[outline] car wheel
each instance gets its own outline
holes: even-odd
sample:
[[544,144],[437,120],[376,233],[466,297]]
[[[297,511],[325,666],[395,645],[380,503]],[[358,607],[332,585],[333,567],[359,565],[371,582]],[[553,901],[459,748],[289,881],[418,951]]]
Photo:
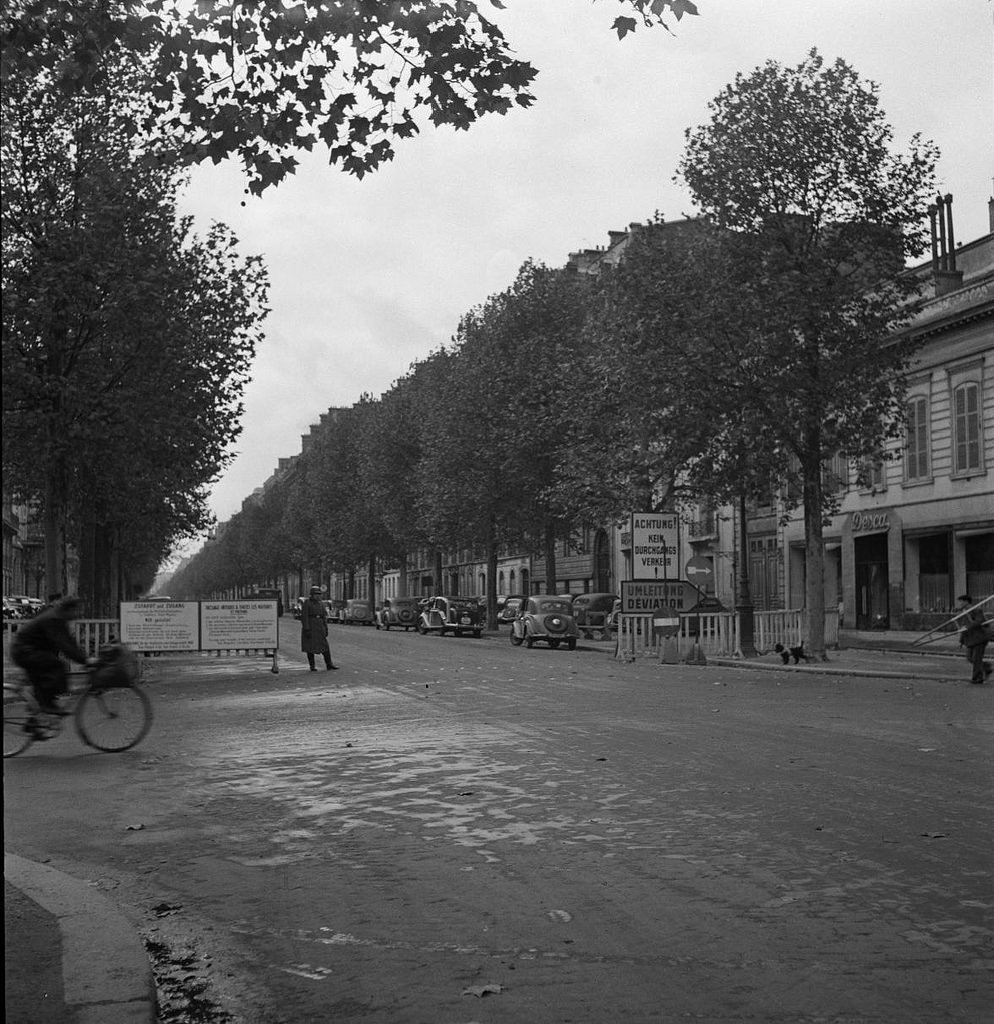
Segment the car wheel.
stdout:
[[523,642],[521,637],[516,635],[512,626],[512,630],[510,636],[510,641],[512,645],[516,646],[520,646]]
[[560,641],[554,639],[549,641],[549,647],[553,649],[558,649],[560,645]]
[[524,641],[526,648],[530,649],[534,646],[534,641],[533,637],[526,632],[524,639]]
[[567,642],[567,648],[571,651],[575,651],[576,647],[576,640],[571,638]]

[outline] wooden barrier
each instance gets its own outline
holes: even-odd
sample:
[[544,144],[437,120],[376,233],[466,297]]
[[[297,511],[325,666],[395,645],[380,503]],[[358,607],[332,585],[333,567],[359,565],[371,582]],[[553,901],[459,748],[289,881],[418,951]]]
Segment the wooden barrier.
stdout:
[[90,656],[95,656],[101,646],[118,641],[120,632],[120,624],[118,619],[96,619],[90,620],[80,619],[72,622],[71,627],[77,643]]
[[[677,638],[679,658],[684,658],[697,643],[706,656],[742,657],[740,616],[734,612],[681,613]],[[754,612],[754,647],[760,655],[770,653],[778,642],[790,648],[806,640],[805,613],[800,609]],[[654,627],[654,617],[650,615],[624,615],[620,617],[616,655],[621,660],[631,661],[641,657],[661,656],[661,631]],[[838,614],[835,608],[825,612],[825,641],[827,647],[838,646]]]

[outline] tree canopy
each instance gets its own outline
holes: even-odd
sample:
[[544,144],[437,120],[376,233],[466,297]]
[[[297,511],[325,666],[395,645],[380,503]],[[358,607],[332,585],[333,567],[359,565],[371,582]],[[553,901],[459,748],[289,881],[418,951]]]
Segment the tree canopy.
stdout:
[[[143,109],[134,113],[134,134],[160,134],[172,150],[192,162],[238,155],[247,170],[250,190],[259,193],[294,172],[297,151],[324,148],[330,163],[360,177],[393,157],[396,141],[416,134],[422,121],[465,129],[485,115],[531,105],[536,69],[519,59],[486,8],[504,8],[502,0],[433,2],[419,0],[385,3],[351,0],[330,4],[315,0],[259,0],[251,3],[175,0],[15,0],[5,5],[2,27],[2,81],[46,72],[64,95],[99,93],[110,65],[123,59],[144,70],[151,82]],[[664,26],[698,10],[690,0],[618,0],[626,12],[612,23],[620,39],[641,27]]]

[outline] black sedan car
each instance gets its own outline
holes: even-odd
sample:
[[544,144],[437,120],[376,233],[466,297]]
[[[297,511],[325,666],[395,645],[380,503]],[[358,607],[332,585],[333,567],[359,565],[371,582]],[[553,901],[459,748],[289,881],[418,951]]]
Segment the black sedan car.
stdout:
[[389,630],[392,626],[402,628],[406,631],[417,626],[420,611],[418,599],[413,597],[394,597],[384,599],[376,614],[376,629]]
[[449,596],[439,596],[431,599],[427,607],[420,613],[417,628],[421,634],[436,633],[443,636],[447,632],[460,636],[470,634],[476,638],[481,637],[485,619],[485,611],[475,599]]
[[554,595],[534,595],[525,601],[518,616],[511,625],[511,643],[516,646],[524,644],[530,649],[536,641],[546,642],[551,649],[564,645],[570,650],[575,650],[578,636],[577,626],[572,614],[570,601]]

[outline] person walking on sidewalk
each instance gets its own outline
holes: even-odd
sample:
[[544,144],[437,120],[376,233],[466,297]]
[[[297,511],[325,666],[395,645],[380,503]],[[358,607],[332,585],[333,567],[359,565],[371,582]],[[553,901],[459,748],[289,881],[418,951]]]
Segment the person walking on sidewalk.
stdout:
[[984,684],[992,671],[992,666],[984,658],[987,643],[991,640],[991,628],[985,621],[984,612],[979,608],[975,608],[973,598],[966,593],[957,598],[961,606],[961,614],[965,613],[965,626],[960,635],[960,644],[965,647],[972,669],[971,684]]
[[321,597],[321,587],[311,586],[310,595],[301,608],[301,649],[306,654],[310,670],[315,672],[315,655],[321,654],[324,659],[326,670],[333,670],[338,668],[333,664],[329,647],[327,611]]

